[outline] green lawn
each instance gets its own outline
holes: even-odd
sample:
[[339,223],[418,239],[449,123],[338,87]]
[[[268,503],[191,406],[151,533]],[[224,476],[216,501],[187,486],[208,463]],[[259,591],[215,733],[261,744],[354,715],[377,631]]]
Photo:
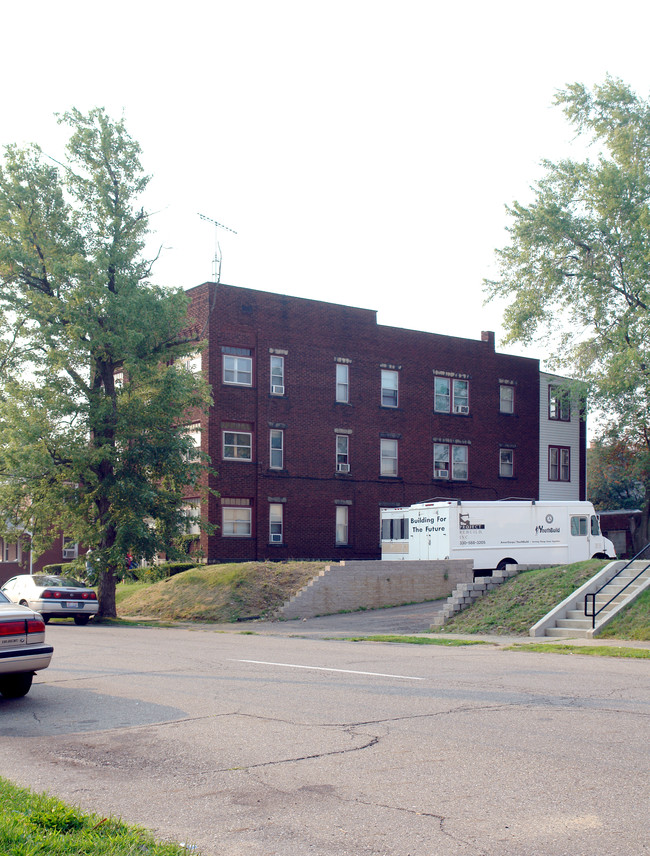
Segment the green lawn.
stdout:
[[157,843],[150,833],[138,827],[129,826],[114,818],[85,813],[54,798],[18,787],[0,777],[0,853],[4,856],[185,856],[189,853],[200,856],[194,847],[171,843]]

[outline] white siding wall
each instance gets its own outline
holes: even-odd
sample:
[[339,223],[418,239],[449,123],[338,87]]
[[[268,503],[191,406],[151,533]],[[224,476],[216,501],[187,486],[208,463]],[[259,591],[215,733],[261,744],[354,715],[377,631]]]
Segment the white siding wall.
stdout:
[[[571,402],[571,420],[567,422],[548,419],[548,385],[560,384],[566,379],[556,376],[540,372],[540,439],[539,462],[539,500],[579,500],[580,478],[580,403],[576,395]],[[549,481],[548,470],[549,446],[570,447],[570,482]]]

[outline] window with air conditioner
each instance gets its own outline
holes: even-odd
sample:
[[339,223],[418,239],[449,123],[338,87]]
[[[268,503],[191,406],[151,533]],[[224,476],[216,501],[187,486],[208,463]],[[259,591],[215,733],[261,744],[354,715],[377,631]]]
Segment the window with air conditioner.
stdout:
[[452,413],[458,415],[468,415],[470,411],[469,404],[469,380],[452,379],[442,376],[434,376],[434,411],[442,413]]
[[336,470],[340,473],[349,473],[350,469],[349,456],[349,439],[348,435],[338,434],[336,436]]
[[285,378],[284,356],[271,355],[270,360],[270,389],[272,395],[284,396],[285,391]]
[[434,478],[460,480],[468,480],[468,446],[462,445],[443,443],[434,443]]
[[271,503],[269,506],[269,543],[275,544],[279,544],[283,542],[283,503]]
[[64,536],[63,541],[62,558],[68,560],[72,560],[78,558],[78,543],[71,538]]

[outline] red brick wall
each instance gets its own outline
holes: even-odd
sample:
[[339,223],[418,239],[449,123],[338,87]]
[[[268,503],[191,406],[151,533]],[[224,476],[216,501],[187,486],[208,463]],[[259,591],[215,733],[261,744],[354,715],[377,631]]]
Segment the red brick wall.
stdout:
[[[252,538],[224,538],[221,533],[201,539],[208,560],[308,558],[332,559],[379,558],[379,508],[383,505],[405,505],[435,497],[474,499],[534,498],[538,497],[539,395],[539,361],[495,353],[493,336],[479,341],[377,325],[374,311],[214,284],[205,284],[191,290],[190,316],[202,326],[208,320],[203,366],[212,385],[214,404],[203,430],[203,449],[209,453],[218,475],[211,483],[224,497],[250,498],[253,511]],[[468,416],[434,413],[433,370],[468,376],[470,385],[470,412]],[[453,482],[433,479],[433,439],[469,443],[469,480]],[[254,462],[222,461],[221,422],[250,423],[254,434]],[[222,346],[250,348],[255,356],[252,388],[222,384]],[[397,478],[379,476],[381,434],[399,436],[399,473]],[[380,366],[399,366],[399,406],[395,409],[380,406]],[[282,546],[268,544],[268,497],[284,499],[284,536]],[[285,396],[270,395],[270,348],[285,350]],[[269,470],[269,425],[283,426],[285,451],[283,471]],[[350,359],[350,404],[335,402],[335,359]],[[335,473],[335,429],[350,430],[350,474]],[[349,546],[335,546],[335,500],[349,502]],[[515,414],[499,413],[499,380],[515,383]],[[514,447],[514,478],[499,478],[499,444]],[[220,524],[220,500],[209,500],[209,520]]]

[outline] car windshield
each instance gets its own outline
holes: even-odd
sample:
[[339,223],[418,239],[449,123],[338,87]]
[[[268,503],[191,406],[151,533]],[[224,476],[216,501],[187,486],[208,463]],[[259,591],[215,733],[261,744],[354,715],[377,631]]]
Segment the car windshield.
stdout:
[[8,603],[10,602],[8,598],[0,591],[0,603]]
[[40,586],[55,587],[61,587],[82,588],[86,587],[81,582],[73,578],[44,575],[38,575],[33,578],[36,585]]

